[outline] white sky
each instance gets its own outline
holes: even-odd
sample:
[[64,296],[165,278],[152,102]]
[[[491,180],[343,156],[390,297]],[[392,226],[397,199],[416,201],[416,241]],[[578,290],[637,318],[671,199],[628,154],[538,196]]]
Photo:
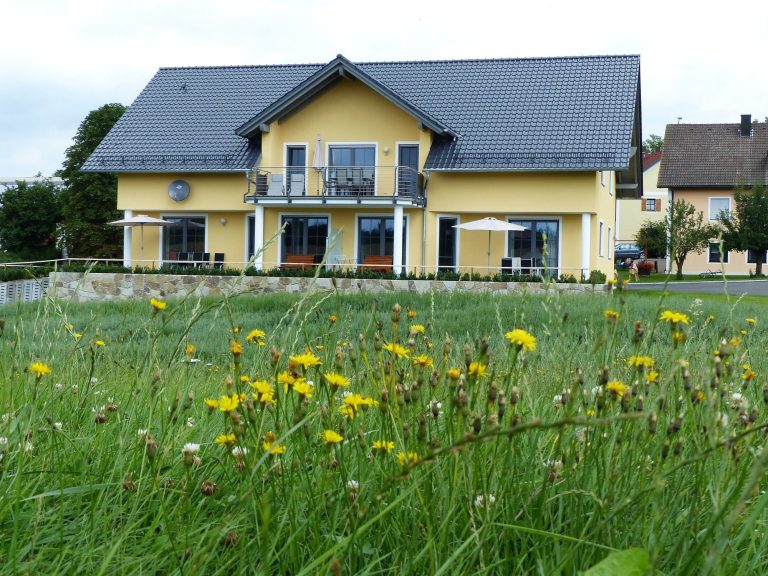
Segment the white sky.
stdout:
[[327,62],[340,52],[353,61],[487,58],[611,54],[640,54],[644,138],[652,133],[663,135],[666,123],[682,122],[737,122],[743,112],[761,120],[768,116],[768,2],[747,0],[639,2],[616,0],[418,0],[379,2],[339,0],[0,0],[0,176],[50,175],[59,168],[80,122],[88,112],[112,101],[130,105],[159,67],[170,66]]

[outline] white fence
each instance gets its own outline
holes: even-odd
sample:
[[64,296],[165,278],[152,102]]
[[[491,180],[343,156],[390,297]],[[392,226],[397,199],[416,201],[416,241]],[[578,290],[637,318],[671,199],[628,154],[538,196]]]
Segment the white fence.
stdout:
[[0,282],[0,304],[4,304],[18,301],[25,302],[40,300],[49,286],[49,279],[45,276],[44,278],[20,280],[4,282]]

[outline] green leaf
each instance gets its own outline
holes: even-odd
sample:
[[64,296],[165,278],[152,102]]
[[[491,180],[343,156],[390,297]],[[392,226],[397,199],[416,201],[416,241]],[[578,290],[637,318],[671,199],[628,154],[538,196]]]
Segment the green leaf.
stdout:
[[584,576],[644,576],[650,572],[650,558],[648,554],[644,549],[638,548],[630,548],[630,549],[612,552],[603,560],[586,571],[581,573]]

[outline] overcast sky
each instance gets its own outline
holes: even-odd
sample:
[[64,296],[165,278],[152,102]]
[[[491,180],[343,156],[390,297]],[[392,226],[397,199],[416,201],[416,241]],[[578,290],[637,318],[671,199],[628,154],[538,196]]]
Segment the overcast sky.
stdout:
[[79,124],[88,112],[110,101],[130,105],[159,67],[180,66],[327,62],[340,52],[353,61],[486,58],[577,55],[640,54],[644,138],[652,133],[662,135],[667,122],[737,122],[743,112],[763,120],[768,113],[768,3],[748,0],[639,2],[616,0],[524,0],[488,1],[419,0],[376,2],[337,0],[98,0],[0,0],[2,31],[0,49],[0,176],[50,175],[59,168]]

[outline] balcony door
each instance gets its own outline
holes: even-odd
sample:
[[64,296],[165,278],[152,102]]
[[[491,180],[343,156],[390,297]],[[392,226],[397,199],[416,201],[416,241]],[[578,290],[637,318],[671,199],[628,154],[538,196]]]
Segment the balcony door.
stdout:
[[287,145],[286,156],[287,165],[286,174],[286,181],[285,185],[289,196],[306,195],[307,146],[303,145]]
[[329,166],[328,170],[330,190],[332,194],[346,196],[373,195],[375,190],[375,161],[376,149],[374,145],[329,145]]
[[398,144],[397,186],[398,195],[413,196],[417,195],[418,191],[418,162],[419,148],[418,144]]
[[[382,216],[370,217],[366,216],[358,218],[358,247],[357,262],[362,265],[366,256],[394,256],[394,218]],[[407,243],[408,217],[404,215],[403,224],[402,245],[403,265],[406,265],[407,249]]]
[[163,240],[163,251],[162,256],[163,260],[176,260],[183,253],[204,253],[206,244],[206,218],[202,216],[193,217],[173,216],[166,216],[162,218],[174,224],[162,230]]
[[458,239],[458,231],[454,226],[458,225],[458,218],[454,216],[440,216],[438,219],[438,271],[458,271],[457,253]]
[[509,222],[525,227],[526,230],[509,232],[508,243],[508,256],[514,258],[520,258],[522,268],[524,273],[543,273],[543,269],[546,267],[550,275],[557,275],[559,264],[559,220],[510,219]]

